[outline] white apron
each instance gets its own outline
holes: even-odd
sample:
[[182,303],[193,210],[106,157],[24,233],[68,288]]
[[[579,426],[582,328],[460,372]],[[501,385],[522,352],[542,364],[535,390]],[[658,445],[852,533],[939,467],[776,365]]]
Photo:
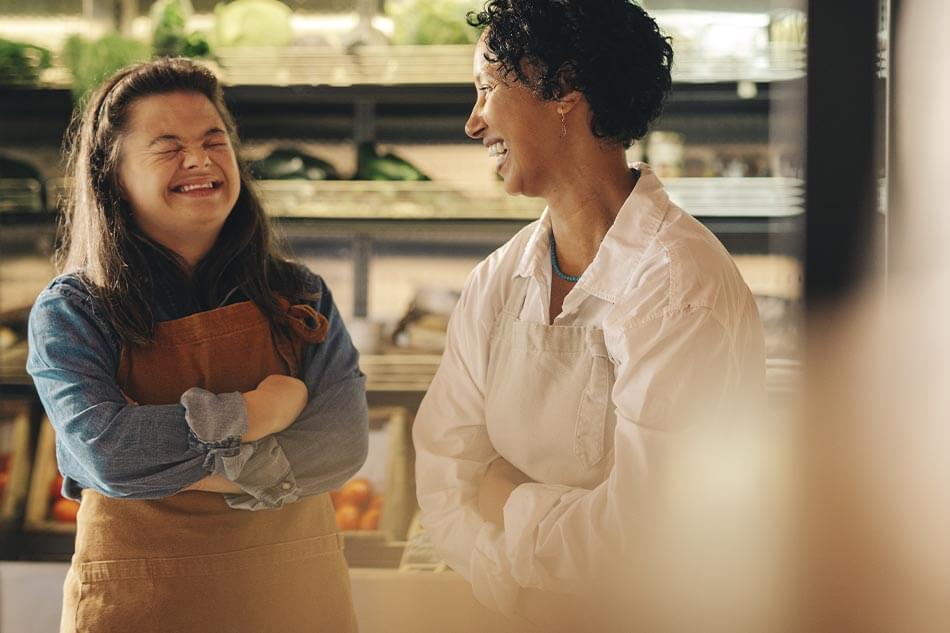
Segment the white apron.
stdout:
[[616,418],[611,396],[615,378],[613,365],[608,356],[602,329],[594,326],[557,326],[521,321],[519,316],[524,304],[529,279],[519,277],[492,331],[485,394],[486,427],[491,441],[497,453],[537,482],[592,489],[607,478],[613,462],[613,436]]
[[[607,479],[613,464],[613,448],[616,417],[611,397],[615,379],[613,364],[608,355],[602,329],[594,326],[556,326],[522,321],[519,316],[523,308],[529,279],[518,277],[492,331],[485,395],[486,425],[490,439],[497,453],[536,482],[592,489]],[[591,617],[592,611],[581,597],[522,588],[516,600],[513,615],[525,625],[524,631],[577,631],[596,626]]]

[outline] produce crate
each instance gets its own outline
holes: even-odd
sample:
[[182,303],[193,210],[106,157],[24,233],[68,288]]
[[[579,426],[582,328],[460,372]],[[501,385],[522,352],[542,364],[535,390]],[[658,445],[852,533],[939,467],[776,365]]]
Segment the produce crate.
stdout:
[[44,418],[37,443],[35,465],[32,476],[24,521],[24,531],[29,532],[52,534],[71,535],[75,534],[75,512],[78,508],[78,502],[62,499],[60,494],[61,482],[55,456],[55,436],[53,428],[48,419]]
[[415,495],[414,470],[414,456],[410,434],[411,414],[402,407],[375,407],[370,410],[370,446],[366,463],[350,482],[331,494],[337,511],[337,520],[344,538],[345,554],[351,567],[371,567],[398,568],[409,526],[418,508]]
[[14,523],[20,515],[27,492],[31,458],[29,448],[30,439],[29,404],[24,402],[7,402],[0,405],[0,522]]

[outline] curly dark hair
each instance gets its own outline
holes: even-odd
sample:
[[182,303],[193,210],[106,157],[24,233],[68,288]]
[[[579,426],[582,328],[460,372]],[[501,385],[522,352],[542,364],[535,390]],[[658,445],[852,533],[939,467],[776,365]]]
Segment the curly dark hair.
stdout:
[[467,22],[474,27],[486,30],[487,62],[499,64],[504,73],[515,78],[545,101],[557,99],[568,90],[575,89],[584,94],[592,110],[591,130],[595,136],[621,143],[626,147],[646,134],[648,125],[659,116],[672,86],[671,73],[673,54],[670,38],[664,36],[653,18],[630,0],[488,0],[481,12],[469,12]]

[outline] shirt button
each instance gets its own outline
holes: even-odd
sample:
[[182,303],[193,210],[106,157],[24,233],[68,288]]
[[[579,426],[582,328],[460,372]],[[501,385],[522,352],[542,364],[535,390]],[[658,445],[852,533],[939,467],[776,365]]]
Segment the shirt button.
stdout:
[[292,484],[289,482],[284,481],[286,482],[281,483],[281,489],[287,491],[285,490],[289,490],[292,488]]

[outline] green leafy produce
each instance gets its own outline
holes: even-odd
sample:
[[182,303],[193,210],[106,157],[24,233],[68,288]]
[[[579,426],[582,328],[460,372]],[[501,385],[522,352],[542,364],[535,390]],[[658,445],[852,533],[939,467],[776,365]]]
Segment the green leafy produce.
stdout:
[[290,147],[282,147],[274,149],[267,157],[250,163],[250,168],[254,176],[259,179],[268,180],[303,179],[308,180],[339,180],[339,175],[335,167],[328,162]]
[[407,161],[394,154],[390,153],[383,155],[378,154],[375,145],[371,140],[360,144],[358,150],[358,166],[354,180],[401,181],[427,181],[431,179]]
[[210,47],[204,35],[198,32],[188,33],[186,29],[188,19],[193,11],[189,0],[160,0],[152,6],[150,13],[154,27],[152,45],[154,54],[159,57],[167,57],[181,56],[195,58],[209,57],[210,53]]
[[0,84],[31,84],[37,81],[42,71],[50,67],[51,63],[51,52],[47,49],[33,45],[0,38]]
[[103,80],[118,70],[133,63],[148,60],[150,56],[149,46],[142,42],[117,35],[111,34],[91,42],[75,35],[70,37],[63,46],[62,59],[73,75],[72,91],[75,99],[80,102]]
[[226,4],[215,5],[216,24],[214,45],[219,46],[281,46],[289,44],[293,38],[291,9],[277,0],[236,0]]
[[390,0],[386,7],[394,22],[394,43],[401,44],[475,44],[480,33],[466,23],[467,12],[479,9],[479,4],[470,0]]

